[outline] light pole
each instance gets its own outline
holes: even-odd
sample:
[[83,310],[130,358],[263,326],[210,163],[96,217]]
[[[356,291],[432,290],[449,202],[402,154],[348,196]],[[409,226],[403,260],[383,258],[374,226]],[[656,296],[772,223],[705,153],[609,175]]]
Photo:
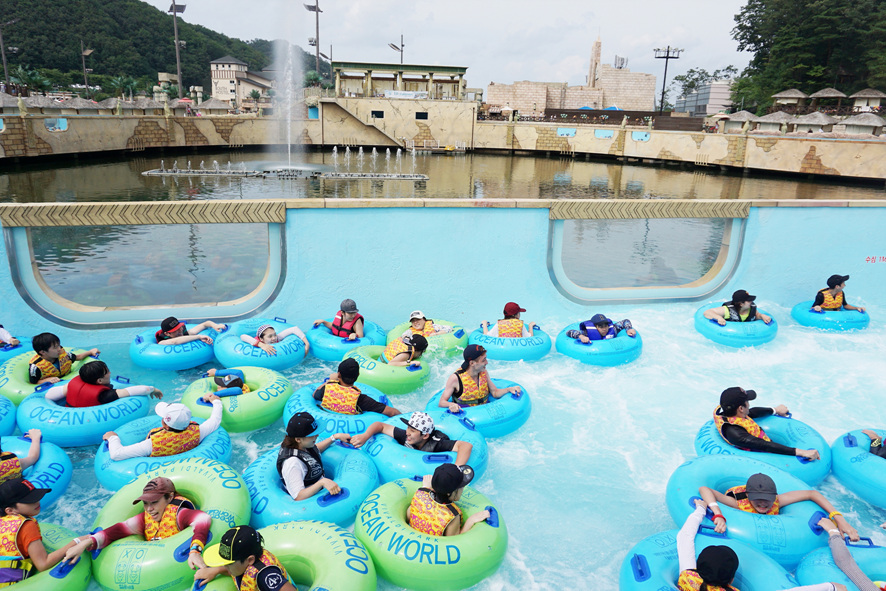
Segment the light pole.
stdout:
[[319,46],[320,48],[319,29],[319,15],[322,11],[319,7],[319,0],[315,0],[315,5],[304,4],[305,9],[315,13],[315,26],[316,28],[314,40],[309,39],[309,45],[315,46],[316,56],[315,66],[317,74],[322,78],[320,71],[320,53]]
[[665,67],[659,115],[663,114],[663,110],[665,97],[665,89],[667,73],[668,61],[672,59],[679,59],[680,53],[684,50],[668,46],[664,49],[658,48],[654,49],[655,57],[657,59],[665,59]]
[[84,43],[81,38],[81,54],[82,64],[84,76],[84,83],[85,87],[86,97],[89,98],[89,91],[88,78],[87,73],[88,71],[85,64],[85,57],[89,56],[95,50],[85,48]]
[[5,51],[5,47],[2,35],[2,28],[16,23],[19,19],[13,19],[0,25],[0,55],[2,55],[2,61],[5,77],[6,87],[8,92],[10,84],[10,80],[8,70],[6,55]]
[[172,0],[172,3],[168,12],[173,13],[174,31],[176,56],[177,70],[178,99],[183,98],[183,86],[181,66],[180,51],[181,43],[180,45],[177,24],[177,15],[185,11],[186,6],[182,4],[177,4],[176,0]]
[[402,33],[399,47],[393,43],[389,43],[389,47],[395,51],[399,52],[401,60],[401,66],[404,62],[404,46],[405,48],[404,41]]

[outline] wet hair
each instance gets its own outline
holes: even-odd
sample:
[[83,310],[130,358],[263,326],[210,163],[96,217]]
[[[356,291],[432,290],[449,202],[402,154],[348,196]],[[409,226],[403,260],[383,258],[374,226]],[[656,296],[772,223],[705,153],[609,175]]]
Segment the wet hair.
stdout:
[[99,379],[105,376],[109,371],[108,366],[102,361],[95,360],[85,364],[79,369],[79,376],[84,383],[96,385]]
[[52,333],[44,332],[46,333],[41,333],[33,337],[32,344],[34,351],[39,354],[46,351],[51,347],[60,344],[60,340],[59,337]]

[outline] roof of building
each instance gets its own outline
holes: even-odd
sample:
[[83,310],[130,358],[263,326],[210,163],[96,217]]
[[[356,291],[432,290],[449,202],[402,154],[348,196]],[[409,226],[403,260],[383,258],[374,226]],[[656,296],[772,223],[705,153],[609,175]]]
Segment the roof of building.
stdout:
[[195,107],[199,110],[224,110],[226,111],[232,108],[230,104],[214,97],[210,99],[203,102]]
[[141,98],[132,103],[133,108],[138,109],[159,109],[164,107],[163,103],[147,98]]
[[774,112],[762,117],[757,117],[751,120],[755,122],[774,123],[792,123],[796,121],[795,117],[783,111],[776,111]]
[[27,107],[38,108],[43,108],[41,109],[50,108],[61,109],[62,107],[60,102],[54,100],[44,96],[32,96],[24,98],[24,101]]
[[246,63],[231,56],[229,55],[217,59],[211,61],[210,64],[223,64],[248,65]]
[[0,92],[0,107],[18,107],[18,97],[10,95],[6,93]]
[[735,113],[729,114],[728,115],[729,120],[732,121],[744,122],[745,121],[753,121],[756,117],[756,115],[746,110],[742,110]]
[[847,118],[841,122],[846,125],[865,126],[877,127],[886,126],[886,120],[885,120],[879,116],[872,113],[863,113]]
[[810,95],[809,94],[809,98],[846,98],[847,95],[840,91],[836,89],[828,87],[820,90]]
[[275,77],[264,72],[257,72],[253,70],[247,70],[247,75],[257,77],[266,80],[270,81],[275,79]]
[[367,70],[389,72],[429,73],[450,74],[454,75],[466,73],[467,67],[453,66],[426,65],[410,64],[388,63],[350,62],[345,62],[333,61],[331,65],[332,69],[349,70]]
[[101,109],[116,109],[119,101],[122,105],[122,109],[126,110],[130,110],[135,108],[132,102],[122,100],[117,97],[111,97],[97,103],[97,106]]
[[66,109],[87,110],[92,109],[97,110],[99,107],[96,102],[84,99],[78,96],[71,99],[66,100],[59,103],[59,108]]
[[808,98],[808,95],[799,90],[794,88],[795,89],[789,89],[778,93],[771,96],[771,98],[779,99],[788,98]]
[[266,85],[251,78],[246,77],[237,78],[239,81],[253,85],[261,88],[270,89],[271,87],[270,85]]
[[838,120],[819,111],[815,111],[798,117],[795,119],[795,123],[801,124],[824,125],[831,125],[838,122]]
[[878,90],[868,88],[852,94],[849,98],[886,98],[886,94]]

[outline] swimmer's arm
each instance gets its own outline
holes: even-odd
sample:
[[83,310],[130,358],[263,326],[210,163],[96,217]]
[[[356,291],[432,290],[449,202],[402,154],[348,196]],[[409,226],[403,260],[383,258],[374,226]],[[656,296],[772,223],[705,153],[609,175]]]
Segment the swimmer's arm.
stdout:
[[114,541],[134,535],[144,536],[145,513],[141,512],[133,516],[122,522],[117,523],[105,529],[96,532],[90,536],[95,542],[95,549],[102,549]]
[[20,463],[22,470],[24,470],[33,465],[39,460],[40,456],[41,440],[42,434],[39,429],[30,429],[27,434],[31,440],[28,455],[20,459]]
[[93,348],[81,354],[76,353],[72,353],[71,357],[73,361],[77,361],[85,359],[88,357],[95,357],[100,354],[100,350],[97,348]]
[[457,455],[454,463],[459,466],[462,466],[467,464],[473,449],[472,444],[466,441],[456,440],[452,449]]
[[108,443],[110,460],[117,461],[139,457],[150,457],[152,448],[151,440],[149,438],[127,446],[123,446],[118,435],[112,432],[108,432],[103,437]]
[[398,354],[391,360],[389,360],[387,364],[393,366],[408,366],[411,362],[409,359],[409,355],[406,351]]
[[499,388],[494,384],[493,380],[489,378],[487,373],[487,382],[490,395],[497,399],[509,393],[516,393],[520,391],[520,386],[513,386],[506,388]]
[[720,492],[705,486],[699,487],[699,495],[709,507],[712,504],[722,504],[734,509],[738,508],[737,500],[733,497]]
[[199,425],[200,435],[200,441],[201,441],[218,429],[221,423],[223,411],[223,406],[221,401],[217,396],[212,398],[212,411],[210,417],[205,421]]
[[[488,510],[484,510],[476,513],[467,518],[464,525],[459,529],[461,530],[457,533],[464,534],[471,530],[474,525],[485,520],[490,516],[490,512]],[[449,529],[447,525],[447,530]]]
[[368,439],[379,433],[383,433],[393,438],[394,436],[394,426],[389,424],[378,421],[374,421],[367,429],[364,433],[358,434],[353,436],[348,440],[351,444],[358,448],[362,446]]
[[66,398],[66,393],[68,382],[52,387],[46,391],[45,396],[46,399],[56,402],[60,401]]
[[497,323],[492,324],[490,329],[490,323],[484,320],[481,324],[483,334],[490,336],[498,336],[498,327]]
[[209,328],[219,331],[223,330],[227,326],[224,324],[220,324],[210,320],[208,320],[199,324],[193,329],[193,333],[198,333]]
[[66,552],[75,545],[72,540],[62,547],[48,554],[41,538],[30,543],[28,547],[28,551],[31,561],[38,571],[42,572],[52,568],[60,562],[64,557]]
[[4,343],[8,343],[14,345],[19,343],[12,342],[15,340],[17,341],[6,329],[0,326],[0,342]]
[[523,336],[528,337],[534,336],[534,330],[535,322],[524,322],[523,331]]
[[212,520],[210,516],[202,511],[194,509],[189,509],[181,508],[177,514],[177,524],[180,530],[184,530],[188,527],[193,526],[192,545],[196,544],[202,547],[207,543]]
[[346,441],[350,438],[347,433],[333,433],[330,437],[325,439],[321,441],[317,441],[315,445],[318,450],[322,453],[331,445],[336,441]]
[[[778,500],[781,507],[798,502],[805,501],[811,501],[817,504],[822,510],[830,515],[838,512],[834,506],[818,491],[812,490],[797,490],[784,493],[778,494]],[[858,541],[859,537],[858,533],[841,514],[832,516],[834,521],[842,533],[849,536],[852,541]]]
[[325,327],[331,330],[333,327],[332,323],[328,321],[321,319],[316,319],[313,324],[315,327],[321,325],[321,324]]
[[354,332],[357,336],[357,338],[364,338],[364,322],[362,318],[359,318],[355,323],[352,328]]
[[689,569],[696,569],[695,538],[699,527],[704,517],[706,508],[703,503],[696,506],[695,511],[690,514],[677,535],[677,546],[679,566],[679,572]]
[[241,334],[240,339],[241,341],[249,344],[252,346],[256,347],[258,346],[258,342],[256,338],[246,334]]
[[158,398],[162,398],[162,392],[161,392],[152,386],[140,385],[135,386],[130,386],[125,388],[117,389],[116,393],[119,398],[134,396],[150,396]]
[[712,308],[705,311],[703,314],[704,317],[711,320],[715,320],[721,325],[725,324],[726,320],[725,315],[726,311],[725,307],[720,307]]
[[278,334],[278,342],[282,341],[286,337],[291,335],[295,335],[299,337],[303,342],[305,344],[306,350],[309,349],[310,345],[308,340],[303,332],[300,328],[296,326],[292,326],[284,330]]
[[195,573],[195,581],[200,580],[204,581],[207,583],[212,580],[221,575],[225,575],[227,570],[223,567],[207,567],[201,568]]
[[163,345],[171,345],[182,344],[190,342],[197,340],[204,340],[200,337],[204,335],[196,334],[183,335],[178,337],[161,340],[158,344]]
[[432,336],[453,332],[454,327],[444,325],[440,325],[435,323],[433,324],[434,332]]
[[453,373],[448,378],[443,391],[438,402],[438,407],[447,408],[453,412],[458,412],[460,409],[459,405],[451,399],[457,389],[458,377]]

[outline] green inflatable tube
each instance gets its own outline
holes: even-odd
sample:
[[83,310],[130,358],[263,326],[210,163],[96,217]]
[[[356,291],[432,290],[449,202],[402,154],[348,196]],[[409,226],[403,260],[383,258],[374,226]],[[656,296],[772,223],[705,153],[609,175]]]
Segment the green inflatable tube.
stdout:
[[[92,559],[86,552],[73,567],[64,563],[60,563],[51,569],[36,574],[10,587],[20,591],[44,591],[56,589],[64,589],[64,591],[82,591],[86,590],[92,578],[91,573]],[[44,545],[49,553],[64,546],[75,537],[74,533],[61,526],[44,523],[39,523]]]
[[396,585],[418,591],[453,591],[471,587],[496,572],[503,560],[507,549],[507,531],[504,523],[487,498],[470,487],[466,487],[457,505],[465,518],[489,507],[493,515],[488,521],[476,524],[465,534],[454,536],[429,536],[414,529],[404,521],[413,495],[422,484],[405,478],[384,484],[367,497],[358,511],[355,523],[355,535],[369,552],[380,576]]
[[[270,425],[281,417],[287,401],[293,392],[291,382],[279,372],[269,369],[257,367],[236,367],[243,373],[250,392],[240,395],[221,398],[223,404],[222,427],[230,432],[250,432]],[[212,377],[204,377],[191,384],[185,391],[181,402],[187,406],[195,417],[209,418],[212,408],[211,403],[204,403],[201,397],[219,390]]]
[[[316,521],[298,521],[281,523],[258,530],[265,542],[264,547],[276,556],[286,569],[290,579],[302,589],[313,591],[374,591],[377,586],[376,569],[367,551],[352,533],[333,524]],[[226,575],[218,577],[199,590],[204,591],[236,591],[232,578]]]
[[[448,333],[427,337],[429,345],[425,355],[431,354],[435,356],[450,357],[457,354],[467,346],[469,337],[467,331],[461,326],[451,322],[440,320],[432,320],[435,324],[452,327],[453,331]],[[390,344],[394,340],[402,336],[410,327],[410,323],[406,322],[396,326],[388,332],[386,344]]]
[[[35,354],[33,351],[15,356],[0,367],[0,393],[18,406],[25,397],[35,392],[36,385],[29,382],[29,373],[28,369],[30,360]],[[96,359],[88,357],[72,363],[71,371],[62,377],[62,381],[70,379],[77,375],[81,366]],[[87,353],[82,349],[73,349],[68,352],[75,354]],[[53,384],[45,383],[45,387],[49,389]]]
[[[248,523],[251,515],[251,503],[246,484],[240,475],[226,464],[206,458],[190,458],[185,460],[171,461],[157,469],[147,472],[122,488],[111,498],[96,518],[93,528],[104,528],[127,519],[143,510],[142,503],[133,505],[132,501],[140,496],[145,484],[151,479],[162,475],[175,483],[177,492],[192,500],[196,507],[212,517],[210,542],[219,540],[225,531],[239,524]],[[188,529],[166,539],[148,542],[135,535],[116,541],[100,551],[93,563],[93,576],[105,591],[165,591],[189,588],[193,583],[194,572],[187,566],[187,557],[193,531]]]
[[420,367],[392,366],[378,360],[386,347],[376,345],[359,347],[348,352],[344,358],[352,358],[358,361],[360,368],[359,381],[375,388],[388,395],[406,394],[415,390],[424,385],[430,374],[429,364],[422,358]]

